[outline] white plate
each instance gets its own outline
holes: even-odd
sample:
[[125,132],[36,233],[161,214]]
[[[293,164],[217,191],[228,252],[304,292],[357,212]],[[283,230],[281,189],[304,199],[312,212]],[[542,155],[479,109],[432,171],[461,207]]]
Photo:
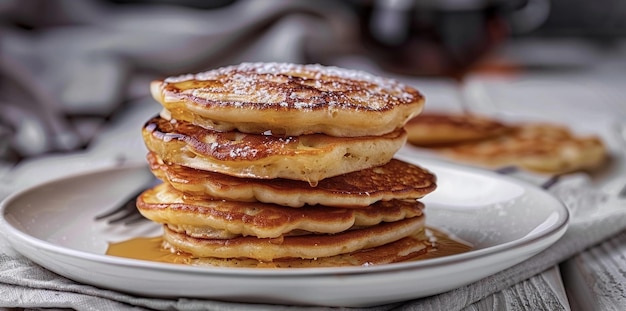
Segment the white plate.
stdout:
[[439,188],[425,198],[427,224],[444,229],[474,244],[474,250],[462,254],[420,261],[365,267],[333,268],[273,269],[208,268],[134,260],[104,255],[108,242],[115,242],[138,236],[153,236],[159,232],[159,226],[149,223],[132,228],[114,227],[93,220],[94,215],[115,206],[150,179],[149,171],[143,166],[109,169],[53,181],[15,194],[3,201],[0,224],[5,228],[10,242],[16,250],[44,267],[76,281],[138,295],[161,297],[191,297],[250,302],[344,306],[368,306],[422,297],[450,290],[481,279],[529,258],[552,244],[562,236],[566,229],[569,215],[566,209],[558,200],[532,185],[488,172],[426,159],[402,157],[408,161],[421,165],[437,173]]

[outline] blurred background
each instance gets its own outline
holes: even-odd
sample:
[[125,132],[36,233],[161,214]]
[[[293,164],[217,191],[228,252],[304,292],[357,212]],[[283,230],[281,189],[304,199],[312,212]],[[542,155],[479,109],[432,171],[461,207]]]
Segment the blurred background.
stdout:
[[[427,95],[427,106],[464,105],[467,97],[480,95],[473,86],[482,83],[482,92],[488,91],[488,76],[517,77],[561,75],[548,84],[563,81],[562,76],[595,77],[600,75],[621,90],[619,76],[626,71],[626,1],[618,0],[340,0],[335,1],[261,0],[107,0],[1,0],[0,6],[0,161],[7,167],[24,160],[50,155],[94,149],[94,144],[101,143],[100,149],[124,149],[124,136],[137,136],[145,113],[128,122],[137,128],[117,130],[114,137],[110,126],[129,116],[137,109],[158,110],[157,104],[147,100],[149,81],[171,75],[201,71],[245,61],[271,61],[338,65],[398,78],[414,84]],[[117,154],[117,161],[123,161],[124,155]],[[563,88],[562,94],[574,94]]]

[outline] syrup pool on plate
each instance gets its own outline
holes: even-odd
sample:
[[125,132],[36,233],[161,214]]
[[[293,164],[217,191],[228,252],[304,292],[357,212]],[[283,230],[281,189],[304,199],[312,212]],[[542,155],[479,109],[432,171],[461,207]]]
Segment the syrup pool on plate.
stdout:
[[[138,237],[114,243],[110,243],[106,253],[108,255],[127,258],[159,262],[182,264],[193,264],[193,258],[189,254],[172,252],[162,247],[163,239],[159,236],[155,237]],[[431,228],[427,228],[425,232],[428,241],[428,245],[426,253],[418,256],[411,260],[420,260],[438,258],[463,253],[471,250],[473,248],[468,243],[460,240],[449,234],[444,233],[443,231]]]

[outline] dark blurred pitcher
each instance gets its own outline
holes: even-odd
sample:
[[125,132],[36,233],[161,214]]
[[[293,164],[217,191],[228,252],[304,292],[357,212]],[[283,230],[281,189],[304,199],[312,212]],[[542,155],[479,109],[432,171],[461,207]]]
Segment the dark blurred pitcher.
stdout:
[[[482,56],[496,46],[510,35],[512,23],[523,17],[529,20],[541,18],[541,11],[521,13],[532,2],[542,2],[549,6],[548,0],[381,0],[359,1],[348,1],[357,12],[360,18],[361,39],[365,53],[387,70],[404,74],[448,76],[459,78]],[[527,21],[524,27],[528,28],[533,21]]]

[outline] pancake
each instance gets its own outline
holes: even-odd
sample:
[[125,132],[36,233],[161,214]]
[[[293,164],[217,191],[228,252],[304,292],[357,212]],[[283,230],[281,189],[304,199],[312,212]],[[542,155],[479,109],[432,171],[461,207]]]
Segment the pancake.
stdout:
[[[241,257],[235,258],[195,257],[189,256],[188,264],[197,266],[226,267],[255,268],[308,268],[356,266],[365,266],[387,264],[415,259],[425,254],[431,249],[432,245],[422,231],[418,233],[388,244],[339,255],[311,259],[293,258],[283,258],[275,259],[270,262]],[[164,247],[174,252],[182,253],[168,243],[164,241]]]
[[376,225],[382,222],[391,222],[421,216],[424,205],[420,202],[413,200],[403,200],[381,201],[367,207],[349,209],[320,205],[295,208],[266,203],[242,202],[219,200],[213,200],[186,195],[174,189],[167,183],[163,183],[143,192],[137,199],[137,208],[143,216],[157,223],[179,225],[183,228],[196,227],[196,232],[212,232],[216,230],[223,230],[228,233],[227,238],[235,235],[250,236],[261,238],[276,238],[296,230],[317,233],[338,233],[358,227],[367,227]]
[[375,226],[356,229],[334,234],[313,234],[290,236],[281,236],[277,238],[261,238],[245,236],[228,239],[206,239],[194,238],[182,233],[174,232],[165,225],[163,239],[176,250],[188,253],[195,257],[238,258],[242,257],[255,259],[261,261],[270,261],[280,258],[305,258],[312,259],[350,253],[360,250],[379,246],[394,242],[406,237],[414,235],[423,230],[425,217],[414,217],[398,221],[381,223]]
[[384,165],[328,178],[321,180],[316,187],[311,187],[307,182],[284,179],[251,179],[234,177],[218,173],[203,171],[175,164],[166,164],[153,153],[149,153],[147,157],[151,170],[155,176],[169,183],[176,189],[191,195],[200,196],[209,196],[214,198],[235,201],[273,203],[293,207],[298,207],[317,204],[340,207],[351,207],[368,206],[378,201],[386,201],[394,199],[418,199],[435,190],[436,186],[436,179],[435,175],[420,167],[396,159],[392,159]]
[[380,136],[340,138],[319,134],[283,137],[267,135],[247,134],[236,132],[219,132],[203,128],[184,121],[168,121],[160,117],[154,117],[145,124],[142,131],[143,138],[147,148],[165,161],[185,166],[239,177],[269,179],[282,178],[305,181],[314,186],[322,179],[385,164],[391,160],[394,154],[406,142],[406,132],[402,129]]
[[481,140],[498,136],[510,131],[510,127],[494,119],[488,117],[471,114],[428,113],[423,113],[409,120],[404,128],[408,134],[407,141],[413,145],[426,147],[431,146],[439,146]]
[[165,108],[163,117],[186,121],[203,127],[220,131],[237,131],[256,134],[268,132],[278,136],[294,136],[317,133],[340,137],[378,136],[393,132],[400,128],[410,119],[422,110],[425,98],[416,90],[394,80],[379,77],[363,72],[333,67],[277,63],[244,63],[239,65],[221,68],[201,73],[166,78],[162,81],[154,81],[151,85],[152,96]]
[[606,148],[601,140],[595,136],[586,137],[573,135],[568,128],[552,124],[529,123],[516,126],[509,133],[490,139],[461,144],[453,146],[435,149],[443,155],[459,161],[491,168],[496,168],[508,166],[517,166],[533,171],[545,173],[564,173],[581,170],[589,170],[599,167],[607,158]]

